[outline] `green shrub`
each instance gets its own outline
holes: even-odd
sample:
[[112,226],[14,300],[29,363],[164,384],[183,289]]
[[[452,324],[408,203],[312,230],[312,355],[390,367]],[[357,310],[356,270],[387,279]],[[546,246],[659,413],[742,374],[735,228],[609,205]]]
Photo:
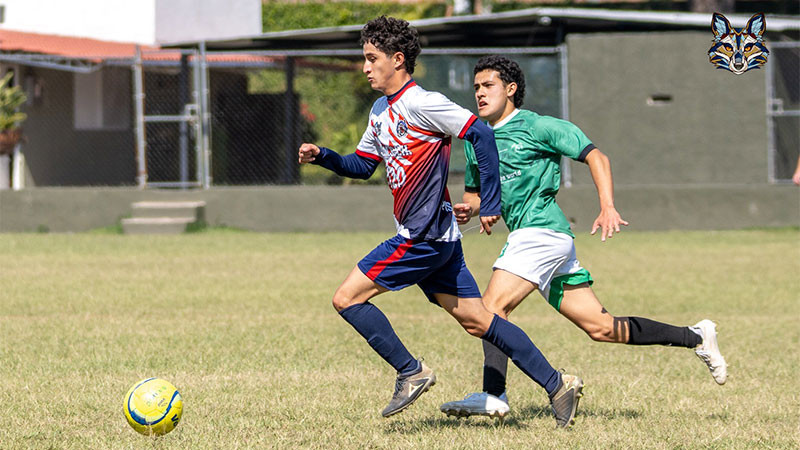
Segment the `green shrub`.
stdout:
[[313,1],[302,3],[265,2],[262,8],[263,28],[264,32],[298,29],[303,29],[362,24],[375,17],[382,15],[389,15],[409,20],[445,16],[446,1],[433,1],[408,4],[401,4],[389,2],[382,2],[370,3],[358,1],[328,2],[324,1]]

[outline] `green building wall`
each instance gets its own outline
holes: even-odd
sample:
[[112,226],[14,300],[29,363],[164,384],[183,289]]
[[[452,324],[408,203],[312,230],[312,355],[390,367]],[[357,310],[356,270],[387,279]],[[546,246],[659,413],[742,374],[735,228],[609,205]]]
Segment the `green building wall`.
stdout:
[[[611,160],[616,185],[766,184],[768,179],[768,162],[765,70],[752,70],[740,75],[714,68],[708,61],[707,51],[711,45],[711,31],[707,33],[680,32],[572,35],[568,36],[570,117]],[[588,171],[574,170],[574,185],[592,184]]]

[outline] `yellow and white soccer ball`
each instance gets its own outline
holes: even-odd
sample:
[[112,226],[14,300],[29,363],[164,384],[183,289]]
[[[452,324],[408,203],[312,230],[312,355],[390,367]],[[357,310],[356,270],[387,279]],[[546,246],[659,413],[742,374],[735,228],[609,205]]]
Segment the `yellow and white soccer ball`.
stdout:
[[183,403],[181,395],[171,383],[159,378],[148,378],[133,385],[126,395],[124,401],[124,415],[133,429],[142,434],[151,436],[156,435],[163,435],[173,430],[181,419],[183,408]]

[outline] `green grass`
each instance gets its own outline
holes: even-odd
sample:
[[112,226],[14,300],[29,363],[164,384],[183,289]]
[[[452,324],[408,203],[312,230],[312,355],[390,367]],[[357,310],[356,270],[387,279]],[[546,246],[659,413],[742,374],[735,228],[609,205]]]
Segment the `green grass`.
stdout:
[[[509,379],[512,414],[502,425],[485,418],[461,420],[441,415],[437,406],[480,388],[482,354],[479,341],[465,333],[446,313],[428,303],[416,287],[376,299],[414,355],[423,357],[437,372],[439,383],[408,410],[388,420],[378,414],[390,398],[395,374],[330,307],[332,293],[357,260],[388,234],[265,234],[210,231],[172,237],[127,236],[108,234],[0,234],[0,448],[175,448],[179,449],[290,448],[737,448],[798,446],[798,352],[800,337],[800,231],[786,229],[713,232],[624,233],[603,244],[583,233],[577,239],[578,257],[596,278],[595,291],[613,314],[643,316],[683,326],[707,317],[716,321],[730,376],[726,386],[716,386],[704,365],[688,349],[613,345],[593,342],[534,294],[511,316],[533,339],[554,365],[582,375],[587,386],[573,430],[555,430],[544,393],[512,366]],[[134,433],[121,414],[124,394],[134,382],[152,375],[169,379],[180,389],[185,401],[184,419],[173,433],[155,440]],[[485,286],[505,235],[479,236],[473,230],[464,239],[467,260],[481,287]]]

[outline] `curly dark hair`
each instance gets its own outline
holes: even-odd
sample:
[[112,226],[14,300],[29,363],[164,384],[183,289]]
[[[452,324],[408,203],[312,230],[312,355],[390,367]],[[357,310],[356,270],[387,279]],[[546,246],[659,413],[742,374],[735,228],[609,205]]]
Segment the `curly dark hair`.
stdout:
[[517,84],[517,88],[513,99],[515,107],[519,108],[523,104],[525,92],[525,77],[518,63],[504,56],[498,55],[488,55],[480,58],[474,68],[474,75],[484,70],[493,70],[498,72],[501,79],[506,85],[513,82]]
[[401,52],[405,57],[405,66],[406,70],[409,74],[413,74],[417,57],[420,53],[421,49],[418,32],[415,28],[411,27],[407,21],[391,17],[381,16],[366,23],[362,30],[359,45],[363,46],[366,43],[370,43],[387,55],[392,55],[397,52]]

